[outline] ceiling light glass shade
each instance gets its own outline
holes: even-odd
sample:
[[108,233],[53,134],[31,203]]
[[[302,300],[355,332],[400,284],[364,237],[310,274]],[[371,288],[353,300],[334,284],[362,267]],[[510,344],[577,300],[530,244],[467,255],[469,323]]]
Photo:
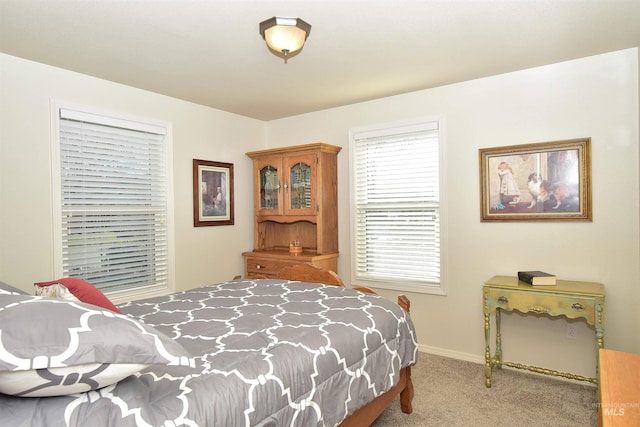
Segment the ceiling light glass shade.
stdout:
[[299,18],[274,17],[260,23],[260,33],[266,42],[270,50],[278,56],[285,59],[285,64],[289,57],[293,56],[301,50],[311,30],[311,25]]

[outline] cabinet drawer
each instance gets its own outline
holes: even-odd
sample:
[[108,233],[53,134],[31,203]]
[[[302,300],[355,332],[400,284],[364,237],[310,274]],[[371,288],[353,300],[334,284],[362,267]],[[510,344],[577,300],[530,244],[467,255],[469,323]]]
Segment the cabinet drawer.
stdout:
[[245,257],[246,267],[246,272],[248,276],[254,275],[255,274],[273,278],[279,270],[286,266],[292,265],[296,263],[266,258],[254,257]]
[[585,318],[590,324],[595,325],[595,299],[570,295],[564,295],[556,293],[532,292],[523,292],[515,290],[495,289],[486,289],[485,294],[487,299],[493,307],[508,311],[515,310],[525,313],[530,312],[552,315],[552,316],[563,315],[569,318]]
[[270,278],[275,278],[278,272],[283,268],[302,263],[309,263],[323,269],[337,271],[337,261],[338,253],[333,253],[320,255],[304,252],[300,255],[293,256],[287,251],[275,250],[273,251],[267,251],[247,252],[243,253],[245,260],[245,275],[248,277],[254,277],[258,276]]

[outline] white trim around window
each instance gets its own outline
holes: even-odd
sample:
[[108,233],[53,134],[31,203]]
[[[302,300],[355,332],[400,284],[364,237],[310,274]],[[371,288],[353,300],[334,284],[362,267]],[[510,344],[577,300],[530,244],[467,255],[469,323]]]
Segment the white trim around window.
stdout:
[[442,117],[435,117],[361,127],[350,130],[351,274],[351,285],[356,286],[446,295],[446,244],[446,211],[444,174],[440,166],[445,164],[444,139],[444,121]]
[[174,230],[173,211],[172,134],[171,123],[142,118],[51,100],[53,237],[54,271],[55,278],[71,276],[85,279],[103,291],[115,303],[174,292]]

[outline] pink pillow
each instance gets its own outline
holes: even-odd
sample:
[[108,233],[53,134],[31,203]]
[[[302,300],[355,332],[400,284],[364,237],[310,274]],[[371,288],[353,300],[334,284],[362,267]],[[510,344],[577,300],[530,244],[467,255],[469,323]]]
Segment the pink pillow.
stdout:
[[52,285],[59,284],[65,287],[80,301],[107,309],[120,314],[122,313],[101,291],[91,284],[79,278],[62,278],[58,280],[47,282],[41,282],[35,283],[35,286],[42,287],[46,287]]

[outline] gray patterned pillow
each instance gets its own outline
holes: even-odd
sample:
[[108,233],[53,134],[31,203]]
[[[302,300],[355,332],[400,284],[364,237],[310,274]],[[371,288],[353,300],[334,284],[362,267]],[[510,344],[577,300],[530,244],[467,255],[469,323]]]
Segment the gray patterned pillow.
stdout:
[[49,396],[73,394],[103,387],[114,383],[152,364],[161,364],[183,366],[193,366],[193,362],[184,348],[163,334],[133,318],[88,304],[52,298],[0,293],[0,393],[22,396]]
[[0,281],[0,294],[11,294],[24,295],[28,295],[28,293],[22,290],[12,286],[4,282]]

